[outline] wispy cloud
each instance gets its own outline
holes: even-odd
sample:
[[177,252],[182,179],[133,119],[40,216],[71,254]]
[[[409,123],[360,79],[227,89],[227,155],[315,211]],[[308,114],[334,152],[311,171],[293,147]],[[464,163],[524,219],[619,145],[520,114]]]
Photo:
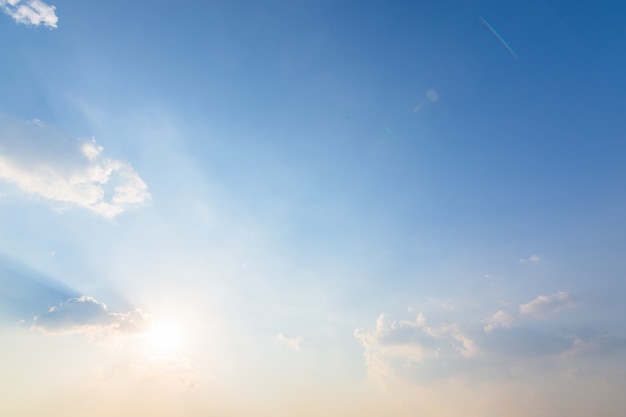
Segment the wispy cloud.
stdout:
[[25,191],[65,205],[57,208],[63,210],[72,206],[81,206],[107,218],[112,218],[131,208],[139,206],[151,198],[145,183],[134,170],[130,163],[105,157],[103,153],[104,148],[93,139],[77,141],[69,141],[53,128],[39,121],[19,122],[3,117],[0,124],[0,178],[16,185]]
[[491,331],[483,333],[477,342],[478,342],[482,351],[492,364],[508,363],[512,361],[521,362],[528,360],[528,366],[533,366],[532,360],[540,358],[557,358],[575,347],[576,339],[574,335],[567,335],[555,330],[542,330],[520,326],[507,328],[502,326]]
[[96,336],[123,335],[142,333],[148,330],[150,326],[150,318],[139,309],[124,313],[110,312],[105,304],[92,297],[87,296],[75,297],[50,308],[46,313],[35,316],[33,327],[47,334],[85,334],[92,337]]
[[40,0],[0,0],[0,7],[4,13],[13,18],[17,23],[34,26],[42,25],[52,28],[57,28],[58,17],[55,12],[55,6],[46,3]]
[[537,317],[543,317],[563,310],[575,307],[577,304],[571,297],[569,293],[561,291],[551,295],[540,295],[528,303],[520,305],[519,310],[521,314]]
[[303,342],[303,339],[299,337],[288,337],[280,333],[276,336],[276,340],[288,347],[295,350],[301,350],[301,346]]
[[514,58],[517,58],[517,54],[514,51],[499,33],[481,16],[479,16],[479,17],[482,22],[492,33],[501,43],[509,52]]
[[499,310],[487,319],[484,321],[487,323],[483,328],[485,332],[489,332],[497,328],[509,328],[514,324],[515,318],[509,313],[503,310]]
[[538,255],[532,254],[534,255],[531,255],[527,258],[523,258],[519,259],[518,263],[535,263],[541,261],[541,257]]

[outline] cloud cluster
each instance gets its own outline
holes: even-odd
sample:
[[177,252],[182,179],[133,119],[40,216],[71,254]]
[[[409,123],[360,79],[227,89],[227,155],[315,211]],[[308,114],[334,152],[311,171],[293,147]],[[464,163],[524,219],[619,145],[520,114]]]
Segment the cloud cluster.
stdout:
[[389,321],[384,314],[378,317],[374,330],[370,331],[359,329],[355,330],[354,335],[361,343],[365,350],[364,355],[370,376],[380,380],[393,372],[394,362],[400,361],[399,367],[405,368],[415,364],[430,365],[434,362],[454,360],[471,357],[476,353],[474,341],[464,333],[458,325],[443,323],[437,326],[429,326],[424,315],[420,313],[414,321]]
[[41,25],[53,28],[57,28],[58,17],[55,12],[55,6],[46,3],[40,0],[0,0],[0,7],[4,13],[10,16],[18,23],[35,26]]
[[485,332],[490,332],[498,328],[511,328],[520,318],[519,316],[527,316],[537,319],[546,317],[564,310],[576,307],[577,304],[568,292],[560,291],[552,295],[540,295],[529,302],[519,306],[519,315],[516,315],[501,309],[483,321],[486,325],[483,328]]
[[47,334],[85,334],[89,336],[108,335],[128,335],[142,333],[150,329],[150,318],[139,309],[125,313],[117,313],[109,311],[106,305],[92,297],[86,296],[76,297],[72,298],[56,306],[52,307],[45,313],[35,317],[33,327]]
[[379,316],[373,330],[356,329],[354,335],[364,348],[364,356],[369,376],[385,385],[392,380],[404,379],[416,382],[427,382],[442,378],[467,377],[488,379],[508,377],[520,369],[541,371],[547,366],[565,369],[574,361],[579,361],[591,357],[601,357],[613,352],[626,350],[626,340],[616,335],[601,334],[588,328],[582,328],[574,324],[568,328],[561,324],[551,327],[549,317],[562,310],[576,306],[569,294],[563,291],[550,295],[541,295],[528,302],[519,306],[519,313],[499,310],[477,324],[473,319],[474,315],[459,314],[457,321],[447,313],[448,321],[429,326],[425,316],[421,313],[413,320],[390,321],[384,314]]
[[59,209],[63,210],[70,206],[81,206],[107,218],[112,218],[131,208],[139,206],[151,198],[145,183],[134,170],[129,163],[108,158],[103,155],[103,148],[93,139],[78,141],[69,141],[52,128],[39,121],[18,122],[3,117],[0,122],[0,178],[17,186],[26,192],[63,204]]

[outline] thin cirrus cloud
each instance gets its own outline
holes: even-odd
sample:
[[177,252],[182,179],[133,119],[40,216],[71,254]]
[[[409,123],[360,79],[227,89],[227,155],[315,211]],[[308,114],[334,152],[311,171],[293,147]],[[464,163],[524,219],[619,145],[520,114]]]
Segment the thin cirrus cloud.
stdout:
[[127,210],[140,206],[150,199],[147,185],[134,170],[130,163],[105,157],[103,153],[104,148],[93,139],[74,141],[68,140],[56,130],[38,120],[22,122],[3,117],[0,122],[0,179],[17,186],[25,192],[39,196],[57,203],[57,209],[63,211],[73,206],[81,207],[107,218],[112,218]]
[[528,303],[520,305],[519,310],[522,315],[527,315],[535,317],[542,317],[568,309],[575,307],[577,304],[567,292],[560,291],[552,295],[540,295]]
[[519,259],[519,263],[535,263],[540,261],[541,259],[542,258],[538,255],[532,255],[527,258],[523,258]]
[[106,334],[121,335],[126,335],[142,333],[150,329],[150,318],[139,309],[124,313],[110,312],[105,304],[92,297],[86,296],[72,298],[51,308],[45,313],[35,317],[33,327],[47,334],[85,334],[91,336]]
[[33,26],[43,25],[52,28],[57,28],[58,17],[55,12],[56,8],[40,0],[0,0],[0,7],[3,12],[11,17],[18,23]]
[[299,337],[288,337],[281,333],[279,333],[276,337],[277,341],[294,350],[301,350],[301,346],[303,342],[303,339]]

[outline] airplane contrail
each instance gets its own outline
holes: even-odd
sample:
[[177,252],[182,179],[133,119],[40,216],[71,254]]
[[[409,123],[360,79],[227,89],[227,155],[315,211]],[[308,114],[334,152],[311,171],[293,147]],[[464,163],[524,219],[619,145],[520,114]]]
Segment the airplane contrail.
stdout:
[[426,100],[423,100],[421,103],[416,106],[413,110],[414,113],[418,111],[423,107],[426,102]]
[[482,16],[478,16],[483,23],[497,38],[507,49],[515,59],[516,58],[518,57],[514,51],[502,37]]

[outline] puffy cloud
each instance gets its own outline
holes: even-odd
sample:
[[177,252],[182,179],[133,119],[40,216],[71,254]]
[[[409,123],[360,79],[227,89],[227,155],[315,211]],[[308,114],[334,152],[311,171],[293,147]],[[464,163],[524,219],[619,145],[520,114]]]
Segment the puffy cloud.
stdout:
[[24,191],[63,204],[59,209],[63,210],[70,206],[81,206],[107,218],[112,218],[131,208],[139,206],[151,198],[145,183],[134,170],[129,163],[108,158],[103,155],[103,148],[93,139],[78,141],[69,141],[53,128],[38,121],[20,122],[0,117],[0,179],[16,185]]
[[58,17],[55,12],[55,6],[46,3],[40,0],[0,0],[0,7],[2,11],[14,19],[18,23],[35,26],[42,25],[52,28],[57,28]]
[[552,295],[540,295],[528,303],[520,305],[519,310],[521,314],[537,317],[543,317],[567,309],[575,307],[577,304],[571,297],[569,293],[560,291]]
[[[466,315],[453,324],[445,323],[430,325],[421,312],[414,320],[392,321],[383,314],[378,317],[373,330],[356,329],[354,335],[364,348],[364,357],[369,377],[385,385],[391,382],[403,380],[420,384],[456,377],[487,381],[492,381],[510,378],[520,369],[526,369],[530,372],[544,372],[547,365],[559,369],[584,360],[583,356],[598,356],[606,353],[626,350],[626,339],[608,334],[599,334],[585,329],[560,327],[551,329],[544,324],[538,327],[532,325],[538,323],[532,320],[523,327],[515,324],[522,319],[504,310],[499,310],[481,323],[472,322],[471,315]],[[558,294],[552,298],[559,300],[568,297]]]
[[45,313],[35,317],[33,327],[47,334],[85,334],[90,336],[105,335],[128,335],[142,333],[148,330],[150,326],[150,318],[139,309],[125,313],[117,313],[109,311],[106,305],[92,297],[86,296],[72,298],[56,306],[52,307]]
[[503,327],[506,328],[510,328],[516,319],[509,313],[503,310],[500,310],[484,321],[487,323],[483,328],[485,332],[489,332],[497,328]]
[[298,337],[291,338],[286,336],[281,333],[280,333],[276,336],[276,340],[282,343],[288,347],[295,350],[300,350],[301,348],[301,344],[303,343],[303,339]]
[[[400,361],[399,367],[403,368],[418,365],[432,370],[438,366],[432,366],[437,362],[442,363],[470,358],[475,354],[476,350],[473,340],[463,333],[457,324],[443,324],[434,327],[428,325],[424,316],[421,312],[414,321],[389,322],[385,315],[380,315],[376,323],[375,329],[370,331],[359,329],[355,330],[354,334],[364,347],[364,355],[370,376],[380,380],[393,373],[397,367],[394,362]],[[440,372],[441,368],[433,371]]]

